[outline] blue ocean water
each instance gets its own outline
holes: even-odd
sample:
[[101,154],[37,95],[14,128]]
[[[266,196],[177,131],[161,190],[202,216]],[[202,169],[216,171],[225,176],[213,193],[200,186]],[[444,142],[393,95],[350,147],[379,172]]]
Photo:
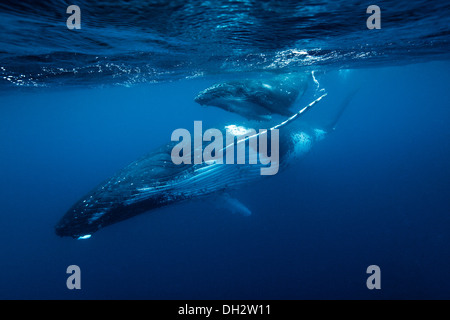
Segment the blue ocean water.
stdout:
[[[123,1],[77,2],[82,11],[82,30],[68,30],[66,25],[68,1],[18,2],[3,1],[0,5],[0,17],[4,25],[0,32],[0,205],[0,299],[450,299],[450,201],[449,55],[449,3],[438,1],[378,1],[382,14],[382,29],[368,31],[366,8],[373,3],[361,1],[306,2],[244,1],[168,1],[132,2]],[[215,108],[203,108],[193,101],[196,94],[214,83],[269,72],[315,72],[321,87],[330,93],[322,103],[326,106],[355,86],[359,88],[333,132],[305,157],[282,172],[239,189],[234,195],[253,212],[247,217],[233,214],[215,198],[191,201],[155,210],[107,227],[83,241],[57,237],[53,227],[74,202],[106,178],[149,151],[167,142],[175,128],[192,128],[194,119],[213,124],[217,119],[233,121],[238,116]],[[68,290],[66,267],[75,264],[81,268],[81,290]],[[381,270],[381,290],[368,290],[366,268],[377,264]]]

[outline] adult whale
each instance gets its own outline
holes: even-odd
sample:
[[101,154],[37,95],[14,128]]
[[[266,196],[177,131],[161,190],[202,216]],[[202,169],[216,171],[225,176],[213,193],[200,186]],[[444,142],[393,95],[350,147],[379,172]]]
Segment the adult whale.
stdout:
[[[88,238],[93,233],[104,227],[132,217],[147,211],[182,201],[223,192],[262,177],[260,173],[261,165],[230,165],[213,162],[204,162],[197,164],[181,164],[177,165],[172,162],[171,155],[174,143],[168,143],[157,150],[133,162],[99,185],[70,208],[55,227],[56,234],[60,236],[69,236],[81,239]],[[322,95],[287,119],[269,128],[279,130],[279,166],[283,169],[293,159],[301,156],[307,153],[315,142],[322,139],[326,132],[327,128],[310,127],[305,123],[296,120],[320,101],[326,95]],[[346,105],[342,105],[339,109],[343,109]]]

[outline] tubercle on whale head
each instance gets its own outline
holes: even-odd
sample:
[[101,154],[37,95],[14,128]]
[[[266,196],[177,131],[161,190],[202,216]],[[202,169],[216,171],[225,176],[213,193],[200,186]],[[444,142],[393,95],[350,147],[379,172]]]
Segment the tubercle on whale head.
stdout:
[[196,102],[203,106],[206,105],[213,106],[217,106],[217,99],[236,99],[237,91],[242,91],[243,89],[238,86],[234,83],[218,83],[198,93],[194,100]]
[[205,104],[205,101],[202,94],[200,92],[194,99],[194,101],[202,106],[206,105]]
[[71,237],[75,239],[87,239],[101,227],[97,224],[90,225],[89,223],[78,222],[78,217],[74,216],[71,217],[66,214],[55,227],[55,232],[57,236],[64,237]]
[[203,106],[208,104],[212,99],[212,93],[213,89],[212,88],[208,88],[198,93],[196,97],[194,99],[195,102]]
[[61,237],[71,237],[77,239],[86,239],[86,235],[91,235],[100,229],[103,224],[107,223],[107,216],[114,208],[107,208],[109,203],[104,200],[97,190],[95,190],[82,198],[71,207],[60,220],[55,227],[55,233]]

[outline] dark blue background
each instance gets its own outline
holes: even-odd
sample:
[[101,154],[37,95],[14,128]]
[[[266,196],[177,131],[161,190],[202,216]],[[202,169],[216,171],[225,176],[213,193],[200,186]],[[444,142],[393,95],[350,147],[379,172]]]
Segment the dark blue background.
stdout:
[[[332,134],[316,146],[306,158],[275,176],[249,185],[238,191],[238,198],[254,212],[250,217],[234,215],[214,204],[214,200],[199,200],[154,211],[103,229],[84,242],[56,237],[53,227],[67,209],[87,191],[125,165],[170,139],[170,135],[175,128],[191,128],[194,120],[213,121],[233,117],[221,110],[203,109],[193,102],[193,96],[218,79],[198,79],[162,84],[109,88],[31,92],[10,92],[0,96],[0,298],[49,299],[132,299],[194,299],[403,298],[450,298],[450,257],[449,252],[450,228],[450,153],[449,62],[435,62],[407,66],[332,72],[322,76],[322,85],[331,91],[345,90],[347,84],[359,83],[361,87]],[[66,287],[66,267],[72,264],[80,265],[82,290],[69,291]],[[373,263],[381,268],[381,291],[369,291],[366,287],[366,268]],[[333,103],[333,95],[328,95],[326,103]]]

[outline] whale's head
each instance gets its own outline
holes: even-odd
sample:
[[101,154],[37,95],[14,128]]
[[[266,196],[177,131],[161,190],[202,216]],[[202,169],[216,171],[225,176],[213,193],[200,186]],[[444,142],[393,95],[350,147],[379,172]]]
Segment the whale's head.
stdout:
[[137,205],[133,203],[127,204],[127,200],[131,199],[133,192],[138,193],[129,185],[133,182],[122,181],[123,178],[114,176],[83,197],[72,206],[55,226],[55,232],[58,236],[65,237],[70,237],[78,239],[85,239],[105,226],[109,225],[133,216],[140,212]]
[[[145,195],[150,194],[143,188],[133,188],[134,181],[138,184],[139,180],[122,181],[120,175],[113,177],[109,180],[95,189],[90,193],[82,198],[70,208],[57,224],[55,227],[55,232],[58,236],[65,237],[71,237],[77,239],[86,239],[103,227],[107,226],[132,217],[141,213],[161,206],[161,198],[165,195],[159,193],[151,197],[145,198]],[[148,167],[144,167],[144,171],[148,174]],[[134,162],[131,167],[139,165]],[[153,177],[158,177],[154,173]]]
[[249,98],[251,94],[246,86],[239,82],[228,82],[216,84],[200,92],[193,100],[203,106],[213,106],[221,108],[227,111],[241,113],[248,109],[251,102]]
[[58,236],[85,239],[102,228],[145,212],[162,206],[171,201],[185,199],[184,193],[172,195],[168,192],[164,192],[161,187],[165,185],[170,185],[169,181],[182,175],[185,170],[190,170],[192,166],[176,165],[171,161],[171,153],[174,143],[170,143],[133,162],[99,185],[75,203],[65,214],[55,226],[55,232]]
[[100,228],[104,222],[102,217],[106,217],[109,216],[109,211],[113,208],[107,208],[106,205],[101,206],[93,204],[99,199],[92,200],[93,196],[87,196],[71,207],[62,218],[55,227],[55,232],[58,236],[65,237],[70,237],[80,239],[86,239]]
[[232,85],[228,83],[220,83],[212,86],[198,93],[198,95],[193,100],[203,106],[207,105],[210,106],[217,106],[217,104],[220,104],[228,99],[233,99],[234,95],[236,91]]

